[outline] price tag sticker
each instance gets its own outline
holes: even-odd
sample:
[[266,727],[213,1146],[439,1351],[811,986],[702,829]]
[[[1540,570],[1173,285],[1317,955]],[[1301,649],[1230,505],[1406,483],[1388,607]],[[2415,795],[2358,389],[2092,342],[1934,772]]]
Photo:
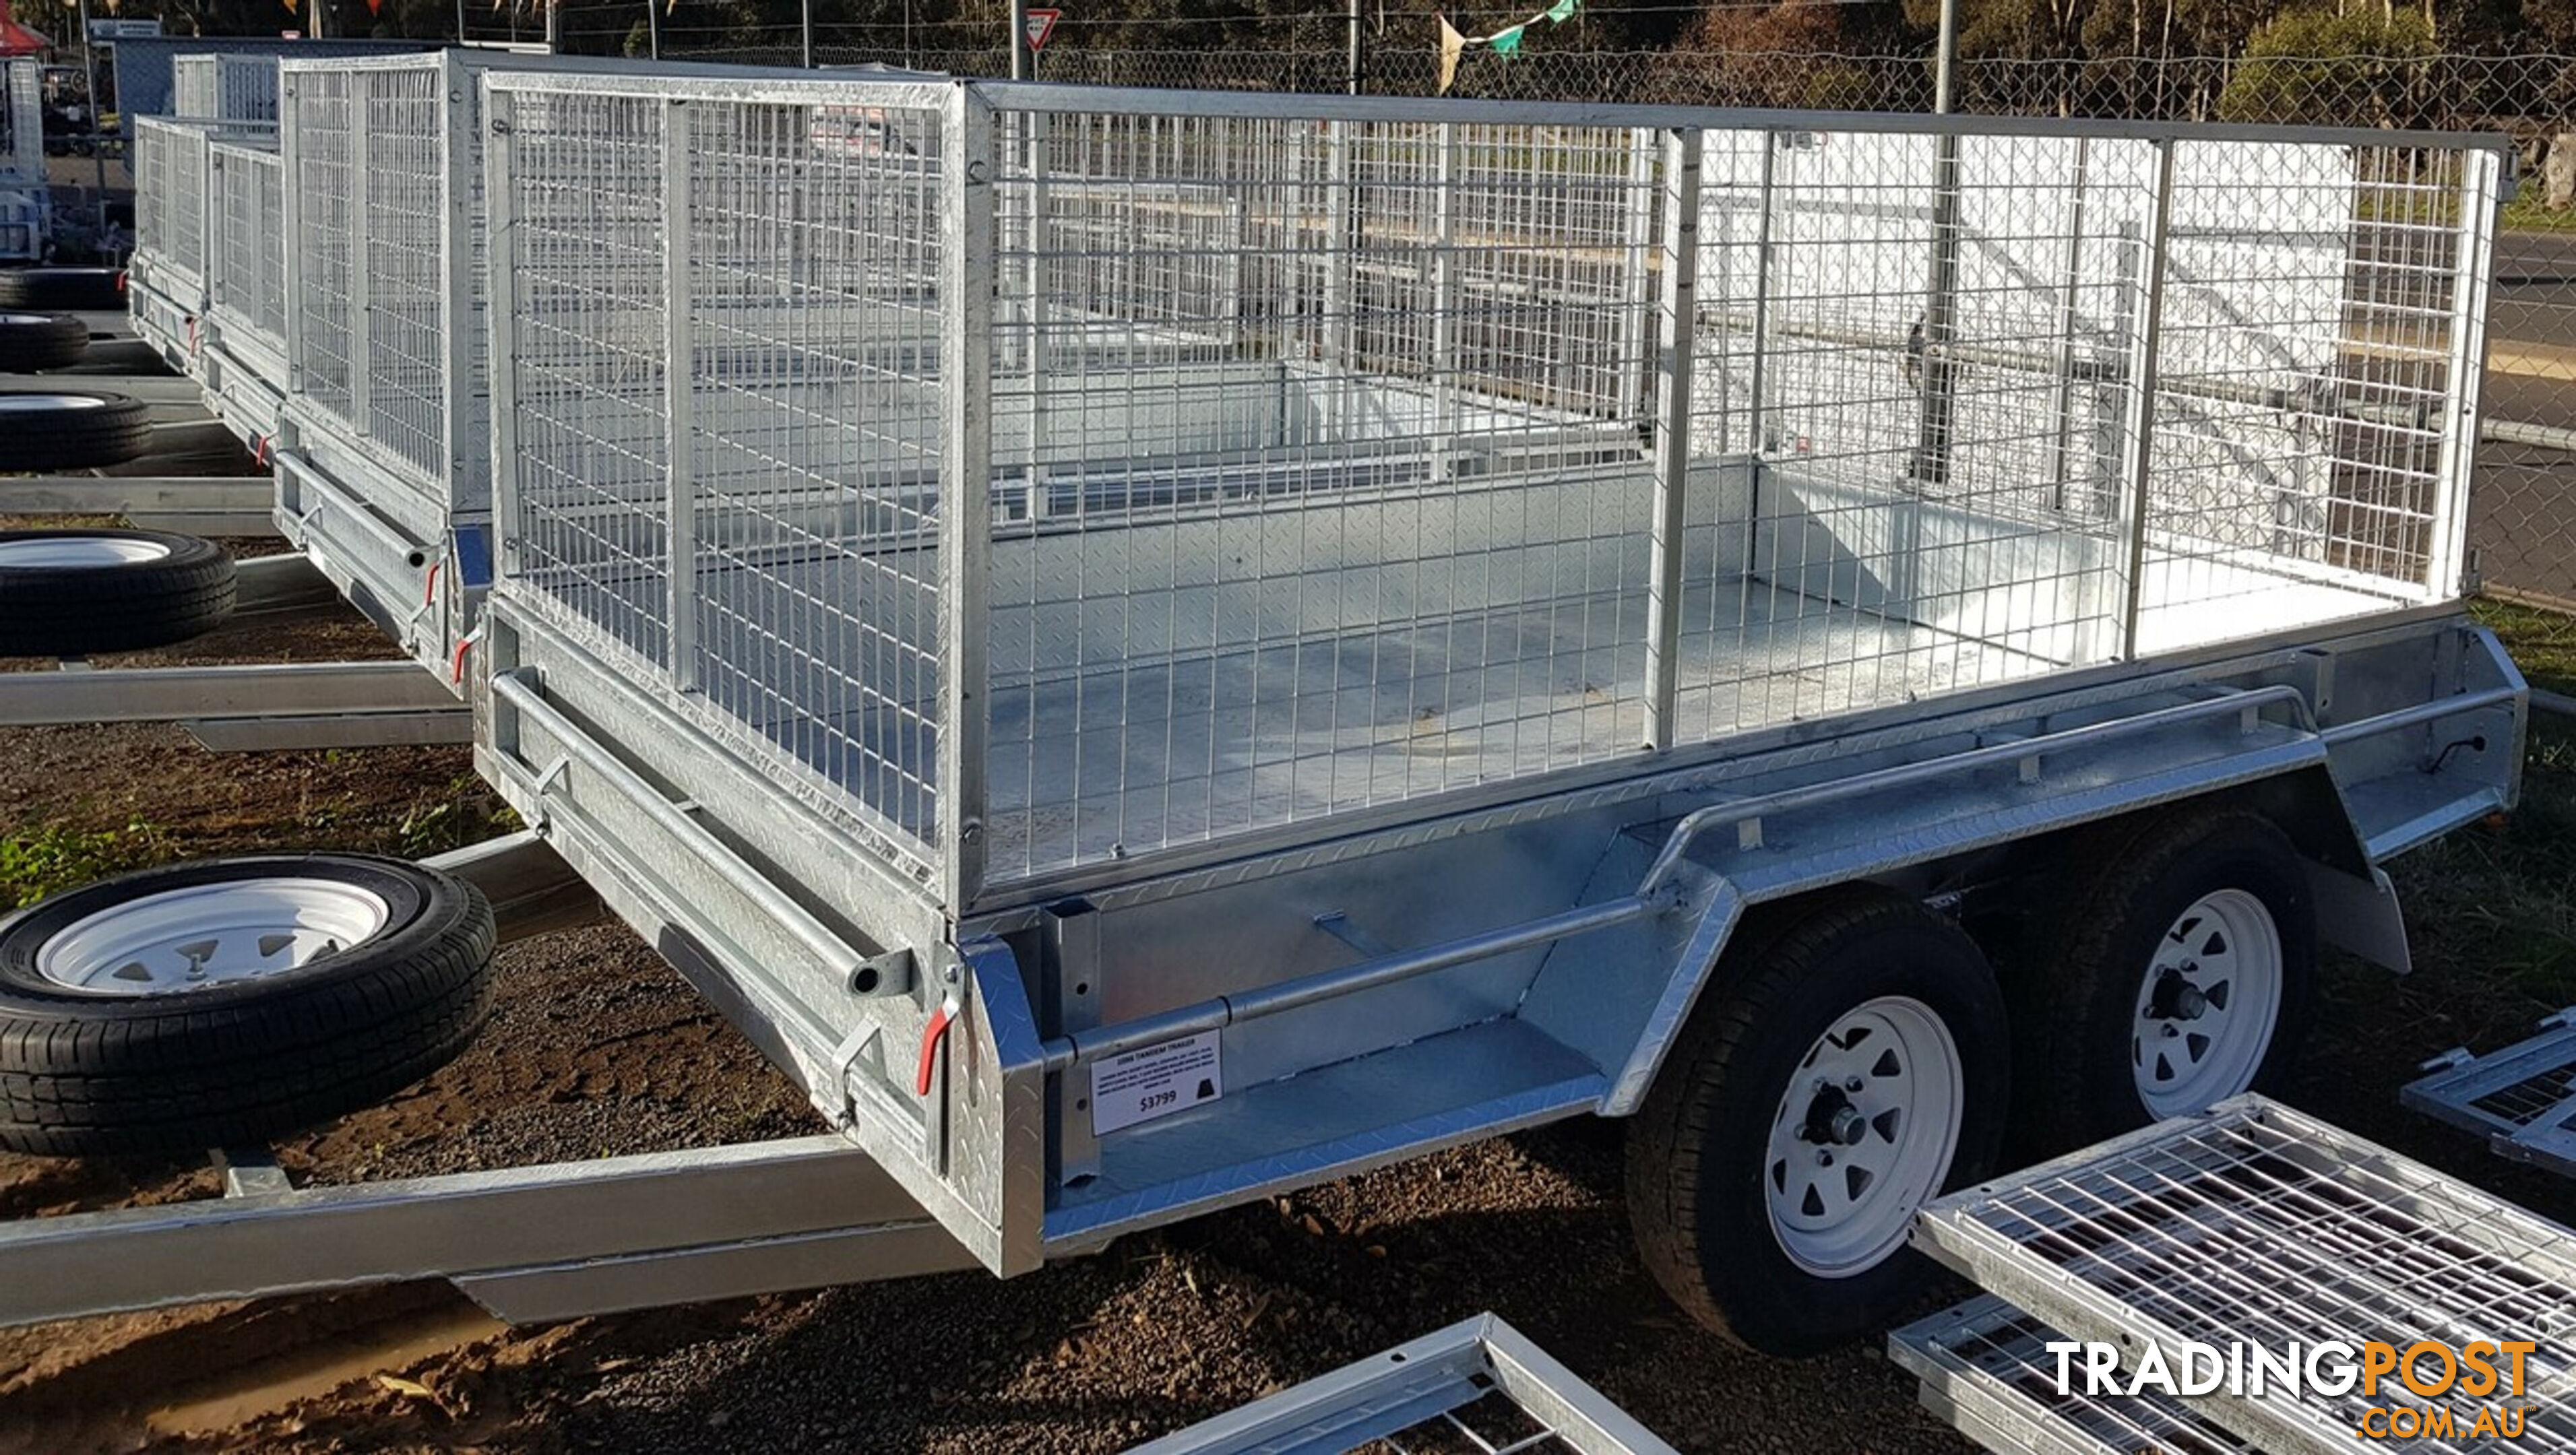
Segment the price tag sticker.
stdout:
[[1101,1136],[1223,1097],[1220,1033],[1209,1031],[1121,1054],[1091,1064],[1091,1113],[1094,1136]]

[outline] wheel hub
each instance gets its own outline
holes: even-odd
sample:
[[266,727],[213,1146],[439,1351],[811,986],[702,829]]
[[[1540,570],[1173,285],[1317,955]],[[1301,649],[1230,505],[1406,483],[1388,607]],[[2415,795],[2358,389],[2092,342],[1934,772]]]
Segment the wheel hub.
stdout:
[[1806,1140],[1824,1145],[1857,1146],[1867,1137],[1869,1120],[1841,1088],[1829,1085],[1818,1092],[1810,1104],[1807,1116],[1798,1133]]
[[1965,1085],[1955,1041],[1937,1012],[1911,997],[1891,996],[1870,1001],[1841,1016],[1810,1049],[1780,1103],[1767,1146],[1762,1189],[1774,1236],[1793,1264],[1822,1277],[1848,1277],[1873,1267],[1904,1246],[1915,1212],[1948,1175],[1963,1118]]
[[2269,1050],[2282,1003],[2285,951],[2278,927],[2263,900],[2247,890],[2223,887],[2200,897],[2182,911],[2159,942],[2141,982],[2132,1025],[2131,1048],[2133,1082],[2146,1112],[2158,1119],[2194,1113],[2251,1087]]
[[2159,971],[2151,992],[2148,1017],[2169,1021],[2197,1021],[2209,1010],[2209,994],[2185,977],[2199,970],[2197,964],[2187,964],[2179,969],[2167,968]]

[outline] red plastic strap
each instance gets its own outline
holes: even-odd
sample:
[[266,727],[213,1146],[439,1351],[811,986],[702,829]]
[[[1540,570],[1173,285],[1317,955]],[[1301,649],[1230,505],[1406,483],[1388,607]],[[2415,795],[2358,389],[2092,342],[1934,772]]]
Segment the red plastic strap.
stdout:
[[193,316],[189,316],[186,320],[186,326],[189,351],[193,354],[200,351],[198,331],[198,320]]
[[925,1098],[930,1094],[938,1047],[945,1037],[958,1009],[958,1003],[952,998],[943,1001],[931,1016],[925,1027],[922,1040],[916,1080],[916,1094]]
[[461,684],[467,654],[473,642],[471,635],[459,640],[455,649],[451,667],[451,685]]
[[439,573],[444,561],[433,561],[427,575],[424,597],[424,606],[434,604]]
[[120,269],[115,276],[115,285],[118,292],[122,293],[128,290],[128,271]]

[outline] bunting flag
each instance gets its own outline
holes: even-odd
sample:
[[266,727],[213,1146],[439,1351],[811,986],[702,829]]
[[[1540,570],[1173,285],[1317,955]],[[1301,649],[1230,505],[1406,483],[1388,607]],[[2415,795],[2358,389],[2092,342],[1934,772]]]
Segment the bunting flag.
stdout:
[[1465,36],[1442,14],[1438,15],[1440,55],[1439,94],[1447,94],[1454,83],[1456,72],[1465,48],[1471,46],[1485,46],[1498,56],[1509,59],[1519,54],[1529,26],[1544,18],[1552,25],[1562,24],[1575,17],[1583,0],[1556,0],[1549,8],[1523,21],[1484,36]]
[[1440,54],[1438,94],[1446,95],[1451,88],[1466,39],[1442,14],[1438,17]]

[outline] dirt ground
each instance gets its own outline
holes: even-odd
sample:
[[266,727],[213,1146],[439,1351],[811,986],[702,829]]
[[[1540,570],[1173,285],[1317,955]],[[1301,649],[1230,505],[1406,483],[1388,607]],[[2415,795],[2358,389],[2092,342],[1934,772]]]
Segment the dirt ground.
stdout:
[[[612,1450],[1107,1451],[1156,1435],[1479,1311],[1496,1310],[1683,1450],[1931,1452],[1966,1448],[1914,1402],[1912,1383],[1871,1348],[1793,1364],[1743,1354],[1691,1325],[1664,1302],[1631,1253],[1621,1195],[1620,1129],[1588,1121],[1506,1138],[1205,1219],[1006,1284],[968,1274],[509,1330],[440,1285],[276,1300],[0,1331],[0,1451]],[[498,1011],[466,1056],[392,1102],[283,1143],[280,1158],[300,1182],[344,1182],[814,1131],[800,1098],[632,935],[600,926],[526,941],[502,952]],[[2576,744],[2558,737],[2534,751],[2532,806],[2511,826],[2476,831],[2402,865],[2420,964],[2405,982],[2354,964],[2333,966],[2294,1101],[2560,1219],[2576,1218],[2576,1192],[2399,1109],[2394,1094],[2419,1059],[2459,1043],[2495,1046],[2576,995],[2576,931],[2565,896],[2576,877]],[[121,833],[140,859],[311,845],[423,854],[507,826],[461,748],[216,756],[167,727],[0,730],[0,832]],[[17,1217],[211,1195],[214,1174],[186,1164],[0,1159],[0,1216]],[[279,660],[383,649],[363,622],[337,608],[238,623],[186,650],[192,660]]]

